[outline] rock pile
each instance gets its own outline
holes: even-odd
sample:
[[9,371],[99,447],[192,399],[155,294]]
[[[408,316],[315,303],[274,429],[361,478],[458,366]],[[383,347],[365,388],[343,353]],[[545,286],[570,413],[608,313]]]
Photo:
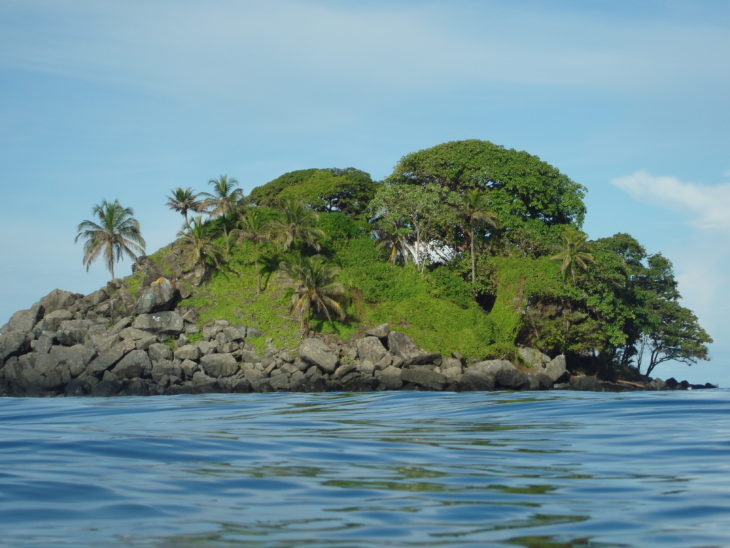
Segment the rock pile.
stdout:
[[[176,308],[181,295],[171,283],[151,283],[136,300],[117,282],[87,296],[55,290],[27,310],[17,312],[0,331],[0,394],[17,396],[76,395],[108,396],[224,392],[415,390],[542,390],[556,387],[597,390],[630,389],[588,377],[569,377],[564,355],[552,359],[533,349],[522,349],[520,358],[527,367],[521,370],[506,360],[469,361],[455,355],[447,357],[421,350],[410,337],[383,324],[369,330],[362,337],[350,342],[327,342],[320,338],[304,338],[295,352],[274,348],[267,339],[266,351],[258,354],[251,340],[265,336],[256,326],[233,326],[223,319],[198,327],[196,311]],[[112,321],[118,311],[127,314]],[[643,388],[668,388],[660,385]]]

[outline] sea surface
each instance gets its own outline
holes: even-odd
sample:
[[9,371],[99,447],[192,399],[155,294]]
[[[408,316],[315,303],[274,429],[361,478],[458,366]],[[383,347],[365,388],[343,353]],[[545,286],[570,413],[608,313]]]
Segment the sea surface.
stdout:
[[260,394],[98,398],[0,398],[0,546],[264,546],[268,547],[433,546],[682,546],[730,546],[730,391],[724,390],[614,394],[563,392],[513,393],[428,393],[422,392],[294,394]]

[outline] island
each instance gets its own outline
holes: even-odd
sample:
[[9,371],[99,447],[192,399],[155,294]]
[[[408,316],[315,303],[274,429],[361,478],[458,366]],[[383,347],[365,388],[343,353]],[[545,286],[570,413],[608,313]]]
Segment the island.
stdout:
[[[90,395],[99,396],[227,392],[421,390],[529,390],[568,389],[606,391],[680,389],[713,387],[650,377],[656,367],[669,360],[692,364],[708,358],[709,337],[692,311],[682,305],[670,261],[659,253],[648,253],[639,242],[625,232],[590,241],[581,228],[585,215],[585,188],[534,155],[478,140],[449,142],[404,156],[387,179],[378,182],[359,169],[311,169],[289,172],[243,195],[236,180],[225,175],[210,180],[211,192],[173,188],[165,205],[182,214],[184,224],[175,241],[148,256],[144,254],[145,241],[132,209],[106,200],[92,209],[96,220],[82,220],[77,229],[86,267],[103,257],[112,281],[87,296],[56,289],[27,309],[16,312],[0,330],[0,396]],[[116,279],[113,266],[123,254],[135,258],[131,276]]]

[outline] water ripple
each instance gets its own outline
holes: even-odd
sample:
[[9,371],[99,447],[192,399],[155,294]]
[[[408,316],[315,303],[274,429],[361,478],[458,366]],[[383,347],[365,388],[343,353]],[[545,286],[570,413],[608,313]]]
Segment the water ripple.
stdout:
[[606,394],[548,392],[535,394],[487,393],[258,394],[123,398],[0,399],[0,545],[55,546],[463,546],[730,546],[730,392],[723,390],[697,392]]

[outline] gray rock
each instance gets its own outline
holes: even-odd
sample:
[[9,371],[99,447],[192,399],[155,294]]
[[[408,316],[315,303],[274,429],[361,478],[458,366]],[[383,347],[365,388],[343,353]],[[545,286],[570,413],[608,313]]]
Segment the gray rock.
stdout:
[[566,356],[562,354],[554,358],[545,365],[538,372],[543,374],[550,378],[554,382],[558,381],[567,374]]
[[371,328],[366,331],[366,335],[376,337],[382,339],[386,339],[390,332],[390,328],[389,324],[385,323]]
[[525,347],[520,347],[518,350],[518,355],[526,365],[533,369],[538,370],[546,364],[550,362],[550,358],[538,350],[533,348]]
[[379,372],[378,376],[380,381],[379,388],[386,390],[395,390],[401,388],[403,384],[401,375],[403,370],[393,366],[389,366]]
[[127,339],[117,343],[105,351],[100,353],[88,366],[88,372],[93,375],[99,375],[106,371],[115,365],[126,355],[135,349],[133,341]]
[[92,389],[92,385],[86,380],[82,379],[72,379],[66,384],[64,392],[68,396],[82,396],[86,395],[90,393]]
[[175,379],[178,381],[182,380],[183,373],[180,365],[174,363],[172,360],[162,359],[157,361],[153,362],[151,370],[151,375],[154,382],[161,383],[164,377],[168,377],[168,379]]
[[149,335],[141,339],[135,340],[135,348],[142,350],[147,350],[154,344],[158,344],[158,338],[154,335]]
[[255,338],[257,337],[261,337],[263,334],[261,330],[255,327],[247,327],[246,333],[246,337]]
[[355,363],[345,363],[336,368],[335,372],[333,373],[332,378],[337,379],[344,377],[347,374],[358,369]]
[[321,340],[312,338],[308,338],[303,340],[299,347],[298,351],[301,359],[307,362],[318,366],[325,372],[330,373],[334,373],[338,360],[337,355]]
[[194,345],[187,344],[175,349],[174,354],[174,358],[182,360],[192,360],[194,361],[198,360],[201,354],[200,350],[198,346]]
[[426,352],[417,347],[414,340],[401,332],[391,331],[388,335],[388,347],[391,353],[402,359],[404,365],[421,364],[432,362],[440,358],[440,354],[430,353]]
[[[31,341],[31,347],[33,351],[39,354],[45,354],[49,352],[55,341],[55,337],[48,332],[43,332],[36,341]],[[0,363],[2,362],[2,358],[0,357]]]
[[0,365],[11,356],[17,356],[27,352],[30,348],[28,337],[25,332],[17,331],[8,331],[1,335],[0,336]]
[[90,320],[82,319],[74,319],[62,321],[56,334],[56,339],[59,344],[67,346],[71,346],[84,343],[89,329],[94,324]]
[[375,365],[369,360],[364,360],[356,363],[357,370],[365,376],[370,376],[374,373],[375,369]]
[[459,384],[462,390],[485,391],[490,391],[495,389],[495,379],[493,375],[480,368],[473,368],[469,365],[464,371]]
[[92,346],[100,353],[104,352],[109,349],[120,341],[119,335],[115,334],[111,334],[111,335],[107,333],[102,335],[93,335],[89,337],[89,344]]
[[180,298],[178,290],[171,283],[152,283],[149,287],[141,293],[136,302],[134,309],[134,314],[148,314],[158,312],[173,310]]
[[40,303],[45,311],[46,316],[47,315],[59,309],[68,309],[78,299],[82,298],[82,295],[58,289],[54,289],[47,295],[40,300]]
[[214,348],[212,344],[208,341],[200,341],[195,344],[195,345],[198,349],[200,353],[200,354],[204,355],[207,354],[212,353]]
[[173,356],[172,349],[166,345],[161,343],[155,343],[150,345],[147,349],[148,354],[152,362],[158,362],[164,360],[172,360]]
[[149,357],[145,351],[141,350],[133,350],[124,356],[111,371],[120,379],[130,379],[143,376],[146,370],[151,370],[151,363]]
[[191,379],[196,371],[199,370],[199,366],[195,361],[185,359],[180,364],[180,368],[182,372],[186,379]]
[[483,375],[492,376],[494,379],[494,384],[496,388],[502,388],[519,390],[527,386],[528,382],[527,376],[523,373],[519,372],[511,362],[504,360],[488,360],[469,365],[465,373],[465,377],[468,372],[480,371]]
[[192,382],[197,385],[202,385],[217,386],[216,379],[209,376],[202,371],[199,370],[194,373],[192,378]]
[[130,326],[133,320],[132,317],[127,316],[121,319],[115,323],[113,327],[109,330],[110,334],[118,334],[124,329]]
[[380,339],[374,336],[370,336],[360,339],[356,343],[358,360],[367,360],[374,364],[381,361],[386,356],[388,352],[380,340]]
[[92,388],[90,396],[103,397],[107,397],[114,396],[120,393],[123,388],[123,383],[118,380],[103,380]]
[[144,339],[150,337],[150,332],[145,330],[140,329],[133,327],[126,327],[119,332],[119,336],[123,338],[135,341]]
[[223,331],[217,336],[221,336],[225,343],[241,342],[245,339],[247,331],[245,327],[241,328],[233,326],[231,326],[223,329]]
[[182,317],[177,313],[169,311],[164,311],[150,314],[141,314],[133,321],[133,327],[152,332],[162,334],[177,335],[183,332],[184,328],[184,323]]
[[45,315],[41,323],[44,330],[55,332],[60,328],[62,322],[73,319],[73,315],[68,309],[59,309]]
[[18,311],[13,314],[7,324],[7,331],[13,331],[30,332],[43,315],[43,306],[39,303],[35,303],[30,309]]
[[206,373],[212,377],[223,377],[235,374],[239,369],[237,362],[232,354],[208,354],[200,358],[200,365]]
[[290,376],[285,373],[279,373],[268,378],[268,382],[271,387],[274,391],[291,391]]
[[427,367],[417,366],[412,367],[401,370],[401,378],[403,382],[409,382],[431,390],[439,390],[443,389],[447,381],[444,375],[438,373]]

